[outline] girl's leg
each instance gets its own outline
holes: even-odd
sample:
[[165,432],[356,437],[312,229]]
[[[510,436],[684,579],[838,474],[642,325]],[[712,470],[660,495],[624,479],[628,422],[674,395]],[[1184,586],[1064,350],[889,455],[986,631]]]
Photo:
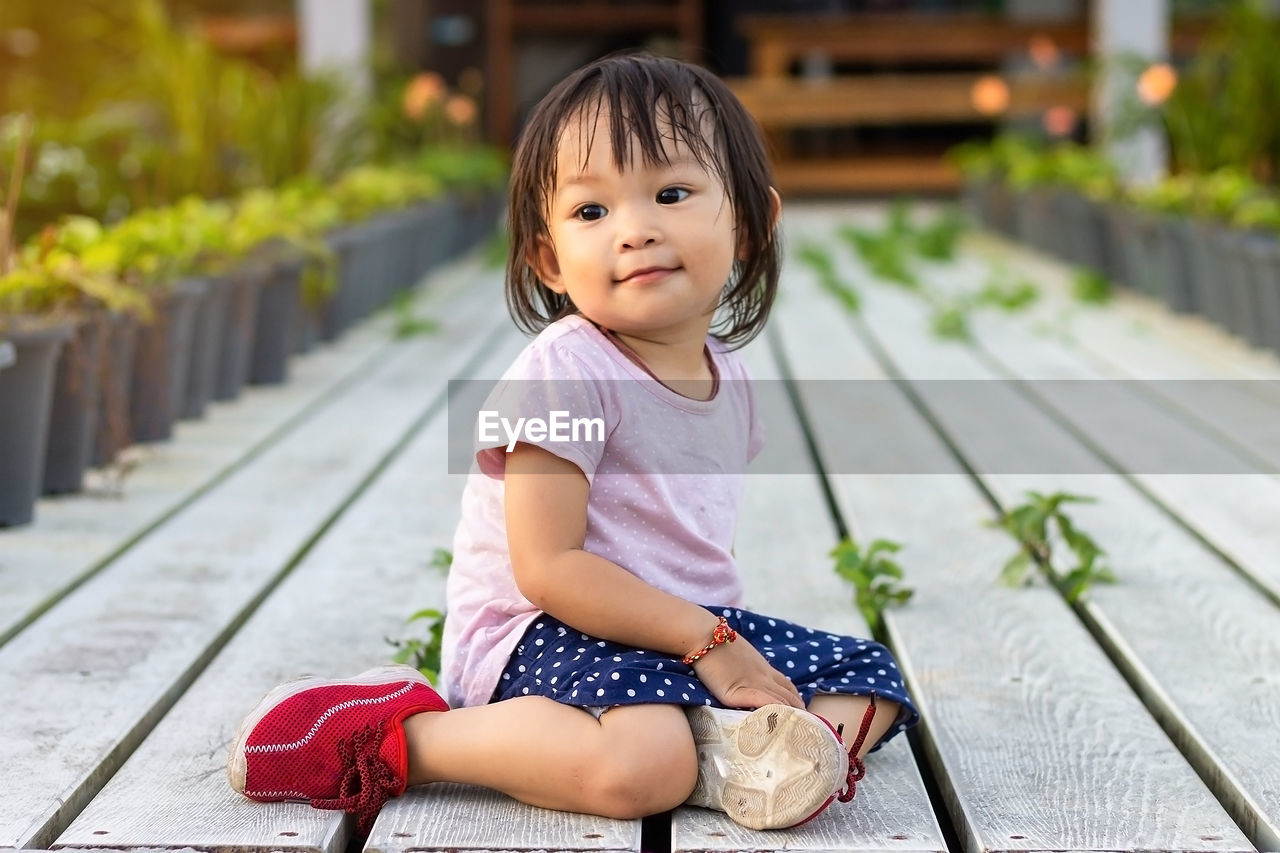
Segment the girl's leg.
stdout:
[[[851,745],[855,740],[870,700],[864,696],[845,694],[818,694],[813,697],[808,706],[809,711],[825,719],[837,728],[843,723],[842,737],[845,743]],[[858,757],[863,757],[896,722],[900,707],[898,703],[877,697],[876,712],[864,742],[858,752]]]
[[525,803],[540,807],[620,818],[635,818],[666,811],[684,802],[694,787],[698,772],[693,738],[682,707],[666,705],[615,706],[597,719],[588,712],[547,698],[528,696],[482,706],[409,716],[403,723],[408,747],[408,784],[413,785],[439,781],[473,784],[499,790]]

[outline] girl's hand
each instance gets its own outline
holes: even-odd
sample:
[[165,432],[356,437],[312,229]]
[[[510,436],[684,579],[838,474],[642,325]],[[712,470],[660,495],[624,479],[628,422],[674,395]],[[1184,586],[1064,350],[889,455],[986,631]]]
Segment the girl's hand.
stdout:
[[735,642],[720,644],[693,664],[695,674],[712,695],[728,708],[753,709],[767,704],[778,703],[800,708],[805,707],[795,686],[746,640],[740,636]]

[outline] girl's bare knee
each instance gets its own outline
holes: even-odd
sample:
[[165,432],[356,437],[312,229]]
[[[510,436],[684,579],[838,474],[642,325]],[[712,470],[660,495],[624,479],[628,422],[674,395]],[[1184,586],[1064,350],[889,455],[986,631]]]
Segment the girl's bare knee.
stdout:
[[[659,813],[676,807],[687,799],[696,782],[697,768],[696,755],[690,731],[682,710],[675,706],[638,706],[627,708],[614,708],[605,714],[601,721],[609,736],[607,750],[596,768],[595,789],[599,794],[602,813],[606,816],[621,819],[632,819]],[[620,714],[613,720],[607,719],[613,714]]]

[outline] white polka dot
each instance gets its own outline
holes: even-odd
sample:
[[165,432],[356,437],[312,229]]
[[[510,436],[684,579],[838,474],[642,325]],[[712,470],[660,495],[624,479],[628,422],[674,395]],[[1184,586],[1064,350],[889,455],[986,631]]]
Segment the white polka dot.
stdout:
[[542,638],[539,638],[535,641],[535,645],[540,646],[544,645],[544,641]]
[[628,688],[627,693],[629,697],[633,697],[636,695],[636,691],[633,689],[629,689]]
[[503,675],[503,679],[506,680],[510,680],[510,674],[508,673],[504,673]]
[[765,651],[765,656],[769,658],[773,658],[777,656],[775,653],[771,651]]
[[691,699],[688,693],[682,693],[682,698],[687,701]]
[[882,669],[881,669],[877,671],[877,674],[883,676],[887,675],[886,671]]
[[522,673],[526,672],[526,666],[522,664],[518,666],[518,671]]
[[793,632],[789,630],[785,632],[785,636],[789,639],[794,638],[794,634]]
[[663,690],[659,689],[655,690],[657,696],[661,697],[665,695]]
[[749,622],[747,626],[749,630],[754,631],[755,629],[755,623],[753,622]]
[[602,697],[603,696],[605,692],[603,688],[597,690],[596,696],[598,697]]
[[529,693],[529,689],[528,687],[524,687],[523,689],[522,687],[522,694],[527,694]]
[[586,651],[585,647],[581,647],[577,650],[581,655],[581,653],[585,653]]
[[819,656],[810,654],[809,659],[812,661],[817,661],[819,660]]
[[621,675],[617,672],[613,672],[611,675],[611,679],[614,680],[619,680]]
[[867,682],[870,683],[874,684],[875,682],[875,678],[873,677],[867,677]]
[[878,657],[882,654],[878,651],[872,651],[871,653],[872,657]]
[[772,619],[768,619],[770,620],[767,620],[769,626],[772,627],[776,627],[776,621]]
[[664,679],[664,681],[665,685],[669,686],[673,685],[670,679]]
[[762,635],[762,639],[766,642],[771,642],[771,636],[767,634],[763,634],[765,635]]
[[794,662],[790,661],[786,661],[786,667],[789,668],[794,668]]
[[543,628],[544,624],[541,622],[537,623],[536,623],[535,627],[539,629]]
[[809,667],[809,671],[812,672],[816,672],[817,668],[817,664],[811,664]]
[[553,677],[550,679],[550,683],[554,685],[557,681],[557,677]]
[[619,656],[615,656],[611,659],[615,662],[621,662],[622,658]]

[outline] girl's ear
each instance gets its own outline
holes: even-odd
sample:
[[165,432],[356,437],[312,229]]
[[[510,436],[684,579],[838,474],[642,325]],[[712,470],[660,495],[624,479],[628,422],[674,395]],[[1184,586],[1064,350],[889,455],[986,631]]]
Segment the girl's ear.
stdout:
[[561,294],[566,292],[557,258],[554,249],[546,238],[539,237],[526,258],[527,262],[542,283],[554,292]]
[[[771,186],[768,189],[771,211],[770,215],[771,231],[778,227],[781,211],[781,202],[780,197],[775,188]],[[744,261],[749,257],[751,250],[749,243],[744,237],[739,244],[737,255],[737,260]]]

